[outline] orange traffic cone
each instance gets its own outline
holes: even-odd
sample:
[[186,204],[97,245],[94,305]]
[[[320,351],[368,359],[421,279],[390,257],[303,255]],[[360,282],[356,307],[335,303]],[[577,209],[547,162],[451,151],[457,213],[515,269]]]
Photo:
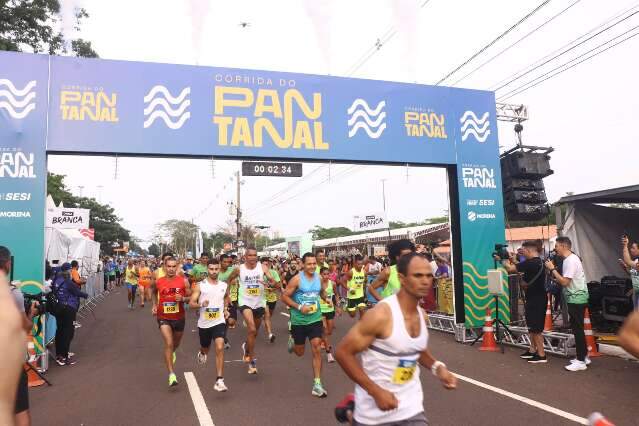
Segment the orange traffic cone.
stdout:
[[589,312],[587,307],[585,311],[584,324],[584,331],[586,339],[586,343],[588,350],[588,357],[598,357],[602,355],[602,354],[598,352],[595,338],[593,334],[591,322]]
[[614,424],[604,417],[601,413],[597,412],[593,412],[588,418],[588,425],[593,426],[614,426]]
[[548,298],[546,313],[544,326],[544,330],[542,331],[552,331],[553,327],[553,323],[551,311],[551,297],[552,297],[549,293]]
[[494,335],[493,324],[490,308],[488,308],[486,312],[485,323],[483,330],[483,335],[482,346],[480,347],[480,351],[498,352],[501,350],[497,347]]
[[[34,371],[25,364],[24,368],[25,368],[28,378],[28,387],[34,387],[43,385],[46,382],[40,378]],[[37,367],[33,364],[36,360],[36,355],[33,337],[30,330],[28,337],[27,344],[27,348],[29,357],[28,361],[32,366]]]

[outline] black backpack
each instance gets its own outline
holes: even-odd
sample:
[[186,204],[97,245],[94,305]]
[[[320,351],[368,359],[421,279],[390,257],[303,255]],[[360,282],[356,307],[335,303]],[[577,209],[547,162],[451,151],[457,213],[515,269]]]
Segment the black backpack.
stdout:
[[54,315],[58,313],[61,304],[58,297],[59,287],[64,284],[65,280],[59,278],[55,278],[52,283],[52,291],[46,294],[45,298],[47,306],[47,311]]

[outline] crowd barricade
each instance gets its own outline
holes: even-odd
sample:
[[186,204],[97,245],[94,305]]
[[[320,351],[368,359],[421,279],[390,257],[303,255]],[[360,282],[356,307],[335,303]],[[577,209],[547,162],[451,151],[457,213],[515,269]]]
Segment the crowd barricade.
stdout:
[[100,302],[102,302],[109,293],[109,291],[104,291],[104,276],[102,272],[95,272],[87,277],[87,283],[83,286],[83,290],[90,296],[86,299],[81,299],[80,306],[77,315],[81,318],[85,318],[90,313],[95,318],[94,310]]

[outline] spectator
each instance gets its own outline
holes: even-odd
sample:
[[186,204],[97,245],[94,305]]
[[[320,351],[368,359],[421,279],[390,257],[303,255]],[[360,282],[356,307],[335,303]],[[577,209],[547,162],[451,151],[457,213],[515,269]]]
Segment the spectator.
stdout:
[[[25,312],[24,298],[21,290],[7,280],[11,270],[11,254],[8,248],[0,245],[0,297],[2,328],[0,335],[0,341],[2,345],[2,353],[8,355],[7,364],[2,363],[0,378],[0,424],[15,424],[19,426],[27,426],[31,424],[29,409],[28,386],[28,378],[22,364],[26,359],[27,354],[23,345],[26,340],[26,333],[31,330],[33,316],[37,313],[37,301],[31,304],[28,318]],[[13,307],[9,302],[9,298],[6,292],[8,287],[13,300]],[[14,338],[9,342],[5,341],[7,337]]]
[[544,327],[547,296],[545,289],[545,282],[544,265],[539,253],[541,249],[541,241],[525,241],[521,250],[525,260],[522,262],[518,261],[519,255],[510,259],[505,259],[503,264],[506,270],[512,274],[518,273],[523,275],[521,286],[525,293],[525,316],[530,338],[530,348],[519,357],[526,360],[530,363],[546,363],[547,360],[544,349],[543,333]]
[[427,253],[424,255],[429,262],[431,266],[432,271],[437,271],[438,267],[438,265],[433,256],[431,253]]
[[548,260],[545,265],[555,281],[562,286],[564,295],[568,306],[568,310],[570,317],[570,323],[575,340],[577,356],[576,360],[572,360],[570,364],[564,367],[569,371],[579,371],[586,370],[590,360],[587,356],[587,349],[584,330],[584,317],[589,297],[583,266],[580,258],[571,251],[572,245],[571,240],[566,237],[558,237],[556,240],[555,249],[558,255],[564,259],[561,274],[556,268],[552,260]]
[[631,277],[633,288],[633,304],[635,310],[639,309],[639,242],[633,241],[630,245],[628,236],[624,235],[621,240],[622,246],[622,262],[624,267]]
[[442,258],[437,258],[436,261],[437,268],[435,273],[435,277],[438,278],[447,278],[450,276],[449,273],[449,268],[446,261]]
[[86,279],[81,277],[79,271],[79,266],[78,261],[74,260],[71,263],[71,278],[74,283],[80,288],[85,285],[87,281]]
[[60,366],[76,364],[69,352],[70,345],[74,335],[75,328],[74,323],[79,306],[79,298],[88,298],[88,295],[77,287],[71,279],[71,264],[65,262],[61,268],[61,272],[52,284],[52,289],[56,294],[59,302],[55,315],[57,323],[57,327],[55,340],[56,352],[56,361]]

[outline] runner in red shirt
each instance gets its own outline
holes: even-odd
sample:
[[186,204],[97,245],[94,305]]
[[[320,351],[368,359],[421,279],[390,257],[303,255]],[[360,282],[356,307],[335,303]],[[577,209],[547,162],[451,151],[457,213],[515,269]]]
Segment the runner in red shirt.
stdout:
[[177,260],[173,257],[167,257],[164,262],[164,268],[166,275],[154,281],[151,288],[153,305],[152,312],[156,317],[164,343],[164,356],[169,375],[169,387],[179,384],[173,369],[176,357],[175,352],[180,344],[185,326],[185,315],[184,304],[191,292],[188,280],[182,275],[177,275]]

